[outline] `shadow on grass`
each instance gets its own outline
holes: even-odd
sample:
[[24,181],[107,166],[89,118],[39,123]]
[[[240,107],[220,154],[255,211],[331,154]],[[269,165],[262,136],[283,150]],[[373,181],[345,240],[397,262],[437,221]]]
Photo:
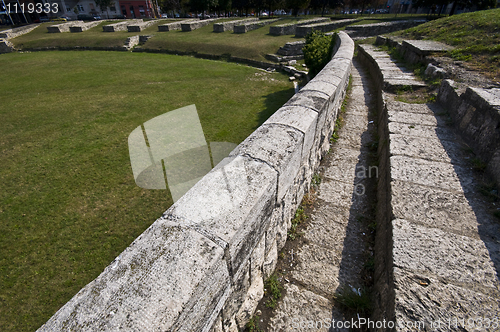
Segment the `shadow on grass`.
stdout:
[[262,125],[265,121],[281,107],[294,95],[295,91],[293,86],[289,89],[276,92],[270,94],[265,97],[265,109],[264,109],[258,113],[258,126]]

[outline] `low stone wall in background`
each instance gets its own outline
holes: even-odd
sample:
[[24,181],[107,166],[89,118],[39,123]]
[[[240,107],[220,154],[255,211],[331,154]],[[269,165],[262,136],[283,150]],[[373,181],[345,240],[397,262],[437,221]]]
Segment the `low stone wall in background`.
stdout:
[[51,33],[59,33],[68,32],[70,31],[70,27],[83,24],[85,22],[81,21],[70,21],[70,22],[58,24],[50,26],[47,27],[48,32]]
[[315,18],[311,19],[301,20],[296,23],[285,24],[281,25],[271,26],[269,32],[270,35],[277,35],[275,36],[284,35],[294,35],[296,32],[296,27],[315,23],[319,23],[330,22],[330,18],[326,18],[320,17],[322,18]]
[[179,21],[177,21],[165,24],[159,25],[158,26],[158,31],[163,32],[167,31],[180,30],[181,28],[181,24],[185,23],[189,23],[193,21],[197,21],[200,19],[196,18],[192,18],[194,19],[190,19]]
[[30,32],[34,29],[38,27],[40,24],[31,24],[29,25],[11,29],[0,31],[0,39],[11,39]]
[[141,19],[137,19],[135,20],[129,20],[121,22],[111,24],[103,26],[103,31],[106,32],[125,31],[129,25],[134,25],[142,23],[144,21]]
[[253,22],[260,20],[257,18],[246,18],[248,19],[243,19],[226,22],[216,23],[214,24],[213,29],[214,32],[218,32],[233,31],[235,25],[241,25],[242,23]]
[[218,20],[218,18],[214,18],[212,19],[208,19],[200,20],[185,22],[181,23],[181,29],[186,32],[195,30],[205,26],[217,20]]
[[77,25],[71,26],[70,28],[70,32],[75,33],[82,32],[92,28],[102,23],[104,21],[100,20],[98,21],[93,21],[84,23]]
[[340,32],[335,45],[334,56],[325,68],[210,172],[173,205],[108,266],[100,276],[86,286],[58,311],[39,331],[123,330],[130,331],[236,331],[243,328],[253,314],[264,293],[264,281],[275,269],[279,250],[284,246],[292,217],[306,192],[322,157],[329,150],[329,141],[349,80],[354,44],[347,34]]
[[249,22],[239,25],[235,25],[234,28],[234,33],[244,33],[260,28],[278,21],[278,19],[264,19],[266,20],[261,20],[254,22]]
[[396,31],[403,30],[422,24],[426,22],[426,20],[405,20],[401,21],[397,21],[377,23],[373,24],[359,25],[355,25],[346,27],[345,32],[352,38],[364,37],[375,36],[380,34],[384,34]]
[[362,19],[345,19],[341,20],[321,23],[309,24],[301,26],[296,27],[295,37],[302,38],[311,33],[314,29],[323,32],[328,32],[360,21]]

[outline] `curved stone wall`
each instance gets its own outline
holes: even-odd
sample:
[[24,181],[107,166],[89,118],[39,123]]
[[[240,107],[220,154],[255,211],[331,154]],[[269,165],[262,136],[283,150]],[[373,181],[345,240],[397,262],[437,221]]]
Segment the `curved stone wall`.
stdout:
[[108,266],[100,276],[86,286],[58,311],[39,331],[205,331],[236,331],[248,322],[264,292],[263,282],[274,270],[280,250],[285,243],[292,215],[309,187],[312,176],[329,147],[329,139],[348,84],[355,43],[342,31],[336,39],[334,56],[324,69],[189,191],[173,205]]

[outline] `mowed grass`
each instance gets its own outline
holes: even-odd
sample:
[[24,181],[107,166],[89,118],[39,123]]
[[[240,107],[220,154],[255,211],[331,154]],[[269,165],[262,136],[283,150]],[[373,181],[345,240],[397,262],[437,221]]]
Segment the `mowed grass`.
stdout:
[[297,21],[292,18],[290,19],[283,19],[271,24],[255,30],[242,34],[238,34],[231,31],[220,33],[213,32],[213,23],[192,32],[184,32],[179,30],[166,32],[156,33],[154,37],[150,39],[144,44],[143,48],[173,50],[185,52],[196,52],[205,54],[222,55],[226,55],[260,61],[265,61],[265,55],[268,54],[276,53],[279,48],[288,42],[300,40],[292,35],[278,36],[269,35],[269,26],[285,24]]
[[196,105],[207,142],[240,142],[293,95],[293,87],[286,76],[235,64],[168,55],[136,53],[88,51],[51,52],[5,54],[0,56],[0,69],[3,78],[0,82],[0,148],[0,331],[33,331],[39,327],[84,286],[100,274],[106,266],[171,205],[172,201],[165,190],[144,190],[135,185],[129,158],[127,138],[130,132],[149,119],[169,111],[191,104]]
[[500,8],[496,9],[461,14],[435,20],[413,28],[391,34],[410,39],[429,39],[443,42],[456,48],[448,54],[456,60],[466,61],[473,67],[477,69],[495,81],[500,81]]
[[[45,23],[28,34],[12,39],[11,42],[19,49],[31,49],[45,47],[112,47],[123,46],[127,38],[136,35],[154,35],[142,47],[150,49],[186,52],[195,52],[214,55],[221,55],[225,54],[252,60],[265,61],[265,54],[274,53],[287,42],[298,40],[293,35],[281,36],[275,36],[269,35],[269,25],[263,27],[244,34],[236,34],[231,31],[220,33],[213,32],[214,23],[232,20],[238,20],[238,18],[225,18],[193,31],[185,32],[179,30],[164,32],[158,32],[158,25],[172,22],[172,20],[162,20],[141,32],[130,33],[126,31],[111,32],[103,32],[102,26],[113,22],[105,22],[89,30],[79,33],[47,33],[47,27],[55,23]],[[286,18],[270,25],[283,24],[297,21],[293,18]]]

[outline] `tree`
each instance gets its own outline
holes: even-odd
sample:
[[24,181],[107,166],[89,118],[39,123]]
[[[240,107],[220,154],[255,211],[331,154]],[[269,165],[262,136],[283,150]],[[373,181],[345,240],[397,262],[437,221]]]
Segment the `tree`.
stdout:
[[306,36],[306,43],[303,48],[304,60],[306,64],[309,69],[309,76],[312,78],[323,69],[324,66],[331,60],[333,48],[333,42],[335,37],[328,36],[324,33],[319,31],[313,30],[314,31]]
[[173,17],[174,12],[180,9],[181,7],[179,0],[161,0],[160,5],[162,12],[166,12],[164,13],[171,12]]
[[112,0],[95,0],[96,5],[100,8],[101,12],[103,12],[106,8],[107,18],[109,18],[109,14],[108,9],[112,2]]
[[292,14],[297,17],[299,10],[304,9],[308,7],[311,0],[286,0],[286,2],[285,3],[287,8],[292,10]]
[[344,6],[344,1],[342,0],[311,0],[310,7],[314,9],[321,9],[321,15],[324,16],[326,8],[333,8],[340,7]]

